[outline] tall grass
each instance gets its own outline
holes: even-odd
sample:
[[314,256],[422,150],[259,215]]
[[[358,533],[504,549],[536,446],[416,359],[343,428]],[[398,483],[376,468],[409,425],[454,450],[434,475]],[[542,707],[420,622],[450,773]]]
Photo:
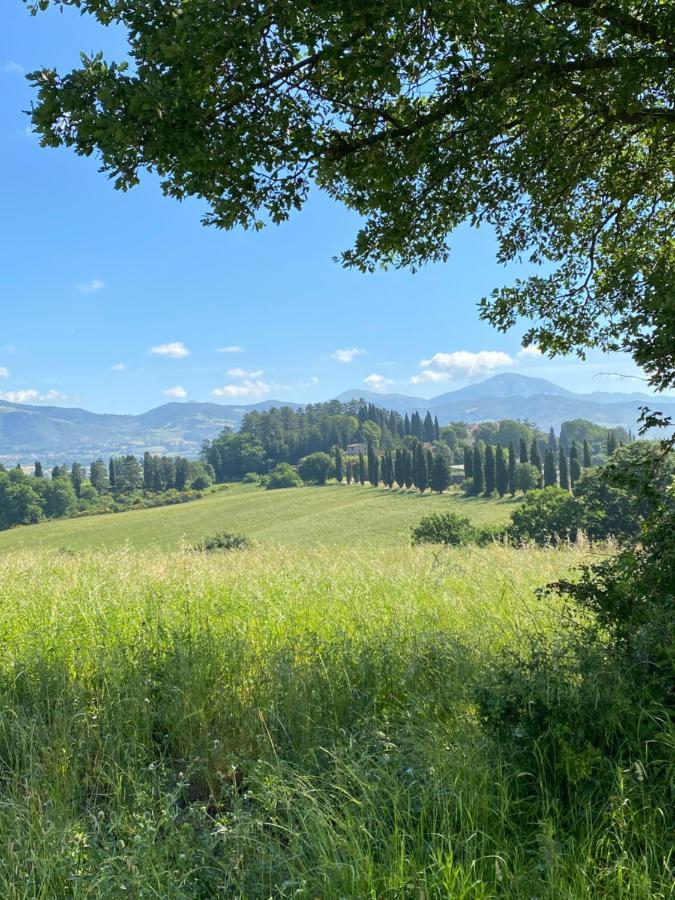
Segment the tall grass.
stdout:
[[588,553],[583,549],[518,551],[495,547],[454,550],[405,549],[397,552],[255,550],[210,556],[137,554],[8,556],[0,559],[0,894],[4,897],[210,897],[391,898],[646,898],[670,896],[669,844],[662,790],[651,778],[668,757],[667,730],[647,748],[635,745],[635,765],[626,770],[608,761],[602,777],[580,783],[572,804],[563,801],[535,765],[522,770],[482,721],[474,697],[501,648],[522,646],[533,633],[546,637],[566,627],[559,611],[534,597],[534,588],[561,575]]

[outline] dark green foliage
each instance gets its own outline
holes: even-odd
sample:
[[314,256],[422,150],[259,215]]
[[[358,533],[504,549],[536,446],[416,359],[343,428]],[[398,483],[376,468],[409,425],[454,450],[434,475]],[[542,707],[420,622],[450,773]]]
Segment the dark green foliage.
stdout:
[[515,541],[531,541],[540,545],[553,544],[576,539],[582,525],[582,509],[580,504],[570,493],[556,485],[528,492],[521,506],[512,513],[512,522],[508,529],[509,534]]
[[108,482],[111,489],[116,486],[116,464],[115,459],[111,457],[109,460],[108,469],[109,467],[109,475]]
[[433,458],[429,481],[431,490],[440,493],[446,490],[450,484],[450,478],[451,472],[449,459],[446,453],[438,451]]
[[465,446],[463,450],[463,454],[464,474],[466,479],[472,478],[473,474],[473,452],[471,448]]
[[419,443],[414,444],[413,456],[414,486],[423,493],[428,488],[429,484],[429,478],[427,456],[423,446]]
[[570,490],[570,483],[568,463],[566,455],[562,444],[560,444],[559,453],[559,481],[560,487],[566,490]]
[[555,433],[555,432],[552,426],[549,431],[548,442],[548,448],[555,452],[558,448],[558,444]]
[[199,552],[210,552],[221,551],[242,550],[249,549],[252,545],[250,539],[246,536],[242,534],[223,532],[219,532],[204,539],[194,545],[192,549]]
[[402,451],[404,478],[405,476],[405,487],[409,490],[413,485],[414,472],[413,469],[413,455],[412,451],[404,447]]
[[476,542],[476,530],[469,520],[452,513],[441,513],[424,517],[412,531],[412,543],[416,545],[428,543],[437,544],[445,544],[454,546]]
[[496,486],[496,469],[495,454],[492,445],[488,444],[485,451],[484,470],[485,475],[484,496],[489,497],[494,493]]
[[545,453],[543,479],[544,487],[549,487],[558,484],[558,473],[555,461],[554,450],[550,447],[548,447]]
[[569,462],[570,486],[573,491],[576,483],[581,475],[582,470],[577,449],[576,442],[573,442],[570,449]]
[[533,438],[530,445],[529,457],[529,461],[532,466],[536,468],[539,473],[538,487],[541,487],[543,483],[543,465],[538,442],[535,437]]
[[367,479],[374,488],[379,484],[379,460],[372,442],[369,442],[367,448]]
[[75,462],[72,465],[70,475],[71,482],[76,496],[79,497],[81,493],[83,479],[84,477],[84,471],[82,467],[79,463]]
[[266,485],[266,489],[270,490],[283,488],[296,487],[300,486],[302,482],[300,477],[296,470],[288,463],[280,463],[271,473]]
[[343,466],[343,455],[341,449],[337,444],[334,449],[334,467],[335,479],[338,484],[342,483],[344,477]]
[[42,464],[39,460],[34,463],[34,476],[38,478],[43,478],[44,476],[43,468]]
[[533,490],[538,487],[540,476],[540,472],[533,466],[529,463],[519,463],[516,469],[516,482],[518,489],[525,493]]
[[90,482],[97,492],[102,493],[107,490],[109,486],[108,475],[108,471],[102,459],[96,459],[90,465]]
[[519,461],[521,464],[529,462],[528,445],[525,438],[521,437],[519,444],[520,451],[519,456]]
[[427,411],[424,421],[424,441],[431,443],[436,439],[436,434],[433,420],[429,411]]
[[478,495],[483,492],[485,486],[484,467],[484,461],[482,449],[480,445],[476,444],[473,450],[473,468],[472,485],[471,494]]
[[352,462],[351,459],[347,459],[346,466],[346,481],[348,485],[351,485],[353,478]]
[[517,488],[517,478],[516,474],[517,468],[516,452],[514,442],[512,441],[509,446],[508,467],[508,490],[511,496],[515,496]]
[[587,439],[584,439],[583,444],[583,454],[582,465],[584,469],[592,468],[592,459],[590,447]]
[[617,448],[618,444],[617,438],[615,432],[610,431],[607,436],[607,457],[610,458]]
[[506,460],[502,446],[498,445],[495,452],[496,481],[495,483],[497,492],[500,497],[504,496],[508,490],[509,486],[509,474]]
[[330,456],[326,453],[321,452],[317,452],[309,455],[301,460],[298,467],[298,473],[304,482],[309,484],[324,485],[329,478],[334,474],[334,464]]
[[406,469],[404,457],[405,452],[402,448],[398,448],[395,453],[394,472],[395,480],[399,488],[403,488],[405,485],[405,481]]
[[359,452],[358,459],[358,480],[362,487],[365,483],[366,477],[366,470],[364,456],[362,452]]

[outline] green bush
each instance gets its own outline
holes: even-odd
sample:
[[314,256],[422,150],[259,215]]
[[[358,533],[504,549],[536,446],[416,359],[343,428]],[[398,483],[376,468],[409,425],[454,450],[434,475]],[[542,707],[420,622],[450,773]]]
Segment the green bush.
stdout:
[[244,475],[242,482],[245,483],[250,483],[259,484],[261,476],[255,472],[249,472]]
[[272,472],[266,485],[266,490],[274,489],[294,487],[300,486],[302,482],[300,477],[293,467],[287,463],[280,463]]
[[516,541],[531,541],[541,546],[576,540],[583,527],[583,508],[576,498],[559,486],[550,486],[543,489],[528,491],[521,506],[511,514],[511,524],[508,529],[509,536]]
[[333,460],[329,455],[323,452],[315,452],[303,458],[300,462],[298,468],[298,472],[303,481],[310,484],[324,485],[329,477],[333,477],[335,468]]
[[457,546],[477,542],[478,536],[478,531],[467,518],[461,517],[453,513],[441,513],[427,516],[422,519],[419,524],[412,529],[412,541],[413,545],[429,543]]
[[250,539],[246,536],[242,534],[224,532],[220,532],[206,538],[202,541],[194,545],[193,549],[200,552],[206,552],[240,550],[249,549],[252,545]]

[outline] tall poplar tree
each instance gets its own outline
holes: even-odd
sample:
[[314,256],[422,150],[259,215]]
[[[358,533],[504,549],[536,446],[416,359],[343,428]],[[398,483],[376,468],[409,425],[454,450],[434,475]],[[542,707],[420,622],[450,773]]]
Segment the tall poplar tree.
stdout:
[[485,474],[484,491],[484,496],[489,497],[494,493],[496,485],[496,467],[494,450],[491,444],[487,444],[485,452],[484,469]]
[[583,468],[592,468],[592,457],[590,447],[587,439],[584,439],[583,446],[583,463],[582,461]]
[[335,477],[338,484],[342,483],[344,475],[343,470],[343,456],[341,448],[337,445],[335,447]]
[[569,462],[570,485],[573,491],[575,485],[581,474],[582,470],[579,459],[577,446],[575,441],[573,441],[570,451]]
[[511,496],[515,496],[517,487],[516,468],[517,470],[516,452],[515,445],[512,440],[509,446],[508,471],[508,490]]
[[480,494],[484,489],[485,482],[484,473],[484,462],[482,450],[480,444],[475,444],[473,452],[473,476],[472,493],[476,495]]
[[569,469],[568,466],[567,458],[562,443],[559,448],[559,479],[560,487],[569,491],[570,487]]
[[509,486],[509,474],[503,448],[501,444],[497,444],[495,459],[496,473],[496,486],[497,492],[500,497],[504,496],[508,490]]
[[558,483],[558,475],[554,455],[554,451],[552,447],[547,447],[545,454],[543,479],[544,487],[555,485]]

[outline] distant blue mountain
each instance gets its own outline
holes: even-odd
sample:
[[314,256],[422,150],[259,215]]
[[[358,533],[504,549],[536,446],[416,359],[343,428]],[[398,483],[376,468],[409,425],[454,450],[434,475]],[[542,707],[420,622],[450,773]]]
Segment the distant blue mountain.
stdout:
[[[300,409],[301,404],[272,400],[266,400],[252,405],[224,405],[216,403],[180,402],[167,403],[140,415],[95,414],[82,409],[19,404],[0,401],[0,459],[27,463],[38,457],[46,462],[79,459],[85,462],[99,456],[150,451],[197,456],[203,440],[215,437],[226,425],[236,430],[247,412],[289,406]],[[607,426],[621,425],[636,432],[639,407],[647,405],[675,417],[675,397],[652,397],[646,394],[599,392],[580,394],[562,388],[547,380],[514,373],[503,373],[427,400],[419,397],[354,390],[345,392],[336,399],[347,401],[360,398],[403,414],[430,410],[442,424],[460,420],[471,422],[509,418],[531,421],[546,431],[551,426],[558,429],[563,421],[582,418]]]

